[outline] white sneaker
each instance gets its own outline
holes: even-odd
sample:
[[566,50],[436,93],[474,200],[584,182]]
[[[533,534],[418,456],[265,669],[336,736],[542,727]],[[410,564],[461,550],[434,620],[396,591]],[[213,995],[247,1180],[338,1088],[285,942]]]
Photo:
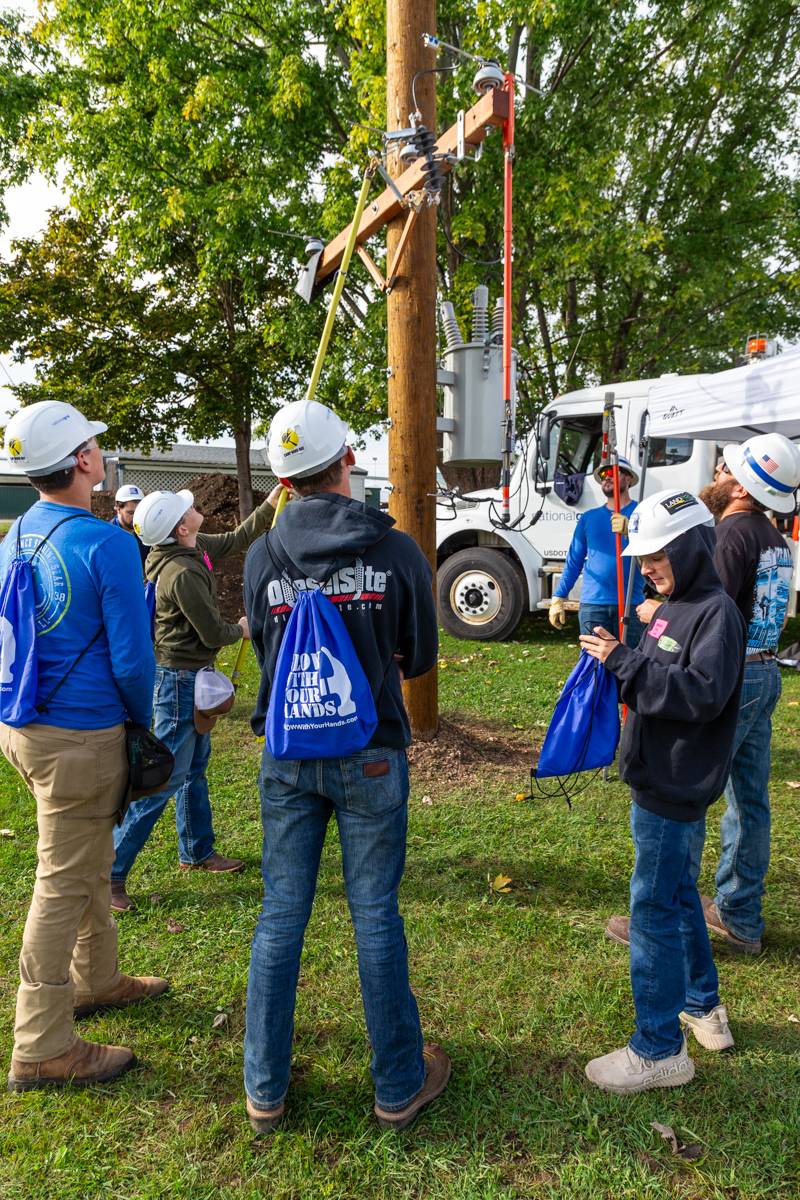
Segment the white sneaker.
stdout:
[[734,1039],[729,1027],[726,1007],[721,1004],[703,1016],[692,1015],[685,1012],[680,1012],[680,1021],[685,1028],[690,1030],[701,1045],[708,1049],[720,1051],[734,1047]]
[[619,1094],[632,1094],[655,1088],[678,1086],[690,1082],[695,1074],[694,1063],[688,1054],[685,1035],[679,1054],[664,1059],[652,1060],[642,1058],[628,1046],[594,1059],[587,1064],[585,1072],[588,1079],[603,1090]]

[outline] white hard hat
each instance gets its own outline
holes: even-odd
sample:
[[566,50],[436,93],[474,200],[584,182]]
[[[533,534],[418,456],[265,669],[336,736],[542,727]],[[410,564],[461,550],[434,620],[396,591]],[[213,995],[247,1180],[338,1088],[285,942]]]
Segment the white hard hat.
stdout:
[[[619,456],[618,463],[620,470],[628,473],[632,478],[632,486],[639,482],[639,476],[628,459],[623,456]],[[612,464],[606,463],[598,466],[593,473],[593,476],[598,483],[602,482],[601,472],[607,472]]]
[[165,491],[150,492],[138,505],[134,515],[133,526],[135,533],[145,545],[152,546],[170,543],[174,540],[170,535],[183,516],[194,504],[194,495],[189,490],[181,490],[177,492]]
[[128,484],[120,487],[115,494],[115,503],[122,504],[132,501],[140,501],[144,499],[145,494],[141,488],[136,485]]
[[37,477],[74,467],[77,461],[74,451],[84,443],[107,430],[107,424],[89,421],[75,406],[62,402],[53,400],[38,402],[23,408],[10,419],[5,429],[4,450],[5,468],[9,473]]
[[621,552],[625,556],[642,556],[656,553],[682,534],[695,527],[703,525],[714,526],[714,518],[704,503],[690,492],[673,489],[659,491],[641,501],[630,516],[628,526],[628,546]]
[[783,435],[776,433],[769,433],[752,437],[741,445],[731,444],[724,447],[724,459],[726,467],[739,484],[756,500],[771,510],[782,513],[792,513],[796,506],[795,490],[800,486],[800,449]]
[[277,413],[270,427],[267,449],[265,455],[271,469],[279,479],[302,478],[320,472],[344,456],[347,448],[348,427],[329,407],[313,400],[301,400],[287,405]]

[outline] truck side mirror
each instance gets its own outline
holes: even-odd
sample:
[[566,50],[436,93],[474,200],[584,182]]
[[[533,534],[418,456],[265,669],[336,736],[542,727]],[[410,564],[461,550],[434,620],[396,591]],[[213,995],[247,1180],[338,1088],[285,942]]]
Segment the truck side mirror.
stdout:
[[540,416],[539,420],[538,441],[540,457],[549,462],[551,450],[551,435],[553,423],[557,416],[555,412],[550,411]]

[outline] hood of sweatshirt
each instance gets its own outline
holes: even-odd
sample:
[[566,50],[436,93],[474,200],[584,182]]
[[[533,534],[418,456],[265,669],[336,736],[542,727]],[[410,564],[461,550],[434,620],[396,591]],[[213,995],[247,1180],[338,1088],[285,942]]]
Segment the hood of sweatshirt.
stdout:
[[710,526],[697,526],[685,532],[665,547],[671,566],[674,578],[674,587],[667,599],[671,601],[683,600],[696,601],[722,588],[722,583],[714,565],[713,557],[716,541],[716,530]]
[[303,575],[318,582],[324,581],[340,566],[357,557],[363,556],[367,549],[384,539],[395,523],[393,519],[379,510],[367,507],[363,503],[335,493],[318,493],[288,504],[268,535],[270,544],[278,557],[295,565]]

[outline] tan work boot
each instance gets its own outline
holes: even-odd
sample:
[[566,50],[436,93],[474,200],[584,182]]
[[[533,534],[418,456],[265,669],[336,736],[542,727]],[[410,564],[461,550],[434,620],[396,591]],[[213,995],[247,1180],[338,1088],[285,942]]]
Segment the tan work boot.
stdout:
[[135,910],[136,906],[134,902],[126,892],[125,881],[111,881],[111,891],[110,908],[112,912],[121,913]]
[[236,872],[242,870],[244,866],[244,861],[232,858],[227,858],[215,851],[209,858],[198,864],[180,862],[179,867],[183,870],[202,870],[211,872],[224,873]]
[[69,1085],[81,1086],[111,1081],[119,1077],[135,1065],[137,1060],[132,1051],[122,1047],[91,1043],[77,1037],[71,1048],[62,1055],[39,1062],[28,1062],[12,1057],[8,1085],[9,1091],[22,1091]]
[[610,917],[605,927],[605,934],[609,939],[630,948],[630,918],[625,916],[615,915]]
[[285,1112],[285,1103],[283,1102],[275,1108],[270,1110],[259,1109],[253,1105],[249,1097],[246,1097],[246,1110],[250,1125],[257,1135],[265,1135],[274,1132],[281,1122]]
[[169,989],[169,981],[163,978],[146,976],[136,977],[121,975],[118,985],[109,993],[100,997],[76,997],[74,1003],[74,1018],[79,1019],[107,1009],[122,1008],[162,994]]
[[408,1128],[416,1119],[423,1108],[439,1096],[445,1089],[449,1081],[452,1069],[449,1057],[442,1048],[434,1044],[426,1044],[423,1049],[426,1071],[424,1085],[406,1107],[398,1111],[383,1110],[376,1102],[374,1112],[380,1128],[402,1130]]
[[725,924],[713,899],[704,895],[700,895],[705,921],[708,928],[717,935],[731,948],[740,953],[753,956],[760,955],[762,948],[762,943],[760,939],[754,941],[742,939],[732,932]]

